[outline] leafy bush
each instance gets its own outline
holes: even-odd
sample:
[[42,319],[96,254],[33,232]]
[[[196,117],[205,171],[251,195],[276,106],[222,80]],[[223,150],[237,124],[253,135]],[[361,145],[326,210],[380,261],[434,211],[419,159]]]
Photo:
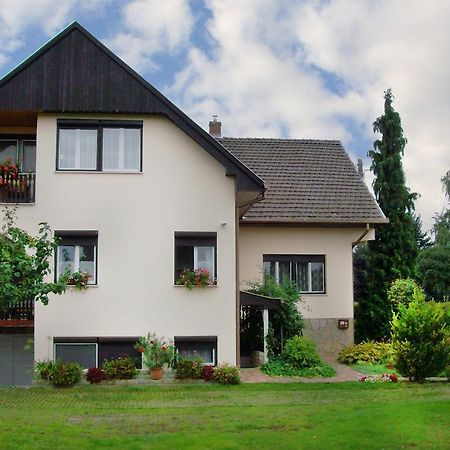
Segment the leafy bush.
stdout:
[[[281,329],[285,340],[301,334],[304,325],[302,316],[298,310],[298,304],[302,302],[300,293],[296,284],[286,277],[281,283],[277,283],[273,277],[269,276],[265,276],[262,282],[251,283],[247,291],[260,295],[283,300],[278,310],[274,310],[270,315],[270,326],[267,338],[269,349],[269,356],[278,355],[281,353],[282,346],[281,337]],[[263,338],[262,321],[260,321],[260,328],[256,331],[257,337],[251,326],[254,321],[254,317],[250,313],[248,328],[245,320],[241,322],[241,342],[251,341],[255,341],[255,337],[262,343]],[[259,311],[254,311],[254,315],[262,316]]]
[[47,359],[40,361],[36,361],[36,370],[38,375],[40,379],[48,380],[55,365],[55,362]]
[[389,302],[391,303],[394,309],[397,309],[400,304],[407,306],[412,300],[414,296],[425,297],[425,295],[422,289],[414,280],[410,278],[404,279],[398,279],[392,282],[387,294]]
[[103,370],[100,368],[94,367],[90,367],[92,368],[89,368],[86,374],[86,380],[90,382],[92,384],[96,384],[101,382],[105,377]]
[[195,359],[187,359],[181,360],[176,363],[176,377],[181,379],[188,378],[198,379],[201,378],[203,366],[204,366],[204,360],[201,358],[197,358]]
[[131,357],[127,355],[123,355],[115,359],[108,360],[104,360],[102,367],[104,374],[105,378],[110,380],[117,379],[132,379],[137,373],[135,362]]
[[388,361],[390,357],[391,346],[389,343],[368,341],[355,345],[344,348],[338,355],[338,361],[344,364],[356,364],[362,362],[375,364],[384,363]]
[[214,367],[209,365],[205,365],[202,369],[201,378],[205,380],[206,381],[212,381],[214,378]]
[[[427,295],[431,298],[437,301],[448,301],[450,297],[450,245],[435,245],[435,246],[421,250],[418,257],[418,277]],[[450,209],[447,215],[449,221],[450,219]]]
[[140,337],[135,346],[139,353],[143,353],[145,365],[150,369],[163,367],[166,362],[169,367],[174,367],[176,360],[176,351],[172,340],[157,337],[155,332],[149,333],[145,336]]
[[52,369],[49,377],[49,381],[55,386],[60,387],[64,387],[71,386],[75,384],[81,380],[82,374],[82,369],[80,365],[76,363],[57,361],[54,365]]
[[336,375],[336,371],[329,365],[321,361],[310,367],[295,367],[290,363],[281,357],[273,357],[270,361],[261,367],[261,370],[269,376],[287,376],[310,377],[331,377]]
[[287,340],[283,351],[281,355],[284,361],[291,364],[294,367],[299,368],[316,366],[321,363],[321,359],[317,351],[315,342],[311,339],[303,336],[295,336]]
[[395,366],[400,374],[407,377],[411,380],[422,382],[426,377],[435,375],[445,369],[450,356],[450,347],[449,343],[450,333],[450,308],[430,302],[425,302],[416,298],[407,308],[400,304],[398,313],[394,313],[392,324],[392,342]]
[[240,376],[238,367],[225,365],[219,365],[214,370],[214,379],[219,383],[225,385],[236,385],[240,383]]

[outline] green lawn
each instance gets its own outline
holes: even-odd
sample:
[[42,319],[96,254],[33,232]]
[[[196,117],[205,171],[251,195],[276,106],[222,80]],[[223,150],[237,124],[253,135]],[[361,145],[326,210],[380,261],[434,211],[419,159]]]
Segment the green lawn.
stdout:
[[80,386],[70,389],[39,387],[29,389],[13,388],[0,388],[0,445],[1,449],[141,449],[286,449],[395,449],[406,448],[429,449],[447,449],[450,441],[450,386],[445,383],[417,385],[409,383],[389,384],[342,383],[338,384],[275,384],[243,385],[232,387],[213,385],[112,386]]

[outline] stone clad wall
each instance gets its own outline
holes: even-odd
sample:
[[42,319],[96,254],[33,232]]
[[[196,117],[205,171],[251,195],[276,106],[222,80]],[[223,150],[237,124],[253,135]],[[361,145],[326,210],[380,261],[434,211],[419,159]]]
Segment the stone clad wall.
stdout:
[[349,321],[349,327],[344,330],[338,328],[338,318],[312,319],[304,319],[304,335],[314,339],[315,342],[320,353],[325,356],[336,357],[340,350],[347,346],[354,344],[354,322],[352,318],[341,317],[340,319],[345,319]]

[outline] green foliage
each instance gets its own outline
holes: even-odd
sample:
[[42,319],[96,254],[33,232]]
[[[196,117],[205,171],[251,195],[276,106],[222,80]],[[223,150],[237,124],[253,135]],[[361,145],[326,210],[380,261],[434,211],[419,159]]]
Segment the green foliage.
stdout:
[[328,377],[336,375],[334,369],[322,361],[317,351],[315,342],[311,339],[303,336],[295,336],[287,340],[281,355],[270,358],[270,361],[261,368],[263,372],[271,376],[290,376],[313,377]]
[[123,355],[111,360],[105,359],[102,365],[102,368],[105,379],[113,380],[116,379],[131,379],[135,377],[137,373],[135,362],[133,358],[127,355]]
[[77,363],[57,361],[54,365],[51,371],[49,378],[50,383],[57,387],[66,387],[74,385],[80,381],[83,373],[81,366]]
[[201,358],[197,358],[195,359],[185,359],[177,361],[176,366],[176,378],[183,379],[188,378],[197,379],[201,379],[202,372],[204,365],[204,360]]
[[48,380],[51,374],[51,373],[55,366],[55,362],[51,360],[47,359],[45,359],[41,361],[36,361],[35,365],[37,374],[40,379]]
[[240,383],[240,377],[239,368],[237,367],[225,365],[218,365],[214,370],[214,380],[223,385],[236,385]]
[[[440,214],[436,214],[434,217],[435,222],[433,226],[433,232],[435,239],[434,244],[438,246],[450,246],[450,208],[448,208],[443,210]],[[441,179],[443,189],[448,200],[450,201],[450,169]]]
[[366,283],[363,295],[357,295],[358,307],[355,311],[356,319],[356,336],[359,341],[372,339],[379,340],[386,339],[389,335],[389,322],[391,315],[391,305],[387,298],[387,291],[390,284],[394,279],[409,277],[414,274],[416,258],[418,250],[417,246],[415,224],[413,213],[416,194],[411,193],[406,186],[402,163],[402,158],[407,140],[403,135],[400,116],[392,107],[393,97],[392,93],[389,89],[385,94],[384,114],[375,120],[373,126],[374,132],[380,132],[383,138],[375,140],[373,149],[369,153],[372,159],[372,170],[375,176],[373,187],[376,199],[384,213],[389,219],[389,224],[381,224],[377,226],[376,239],[368,243]]
[[450,356],[450,347],[449,343],[450,333],[450,309],[447,304],[437,304],[433,302],[425,302],[416,297],[408,306],[400,305],[398,313],[394,313],[392,324],[392,343],[395,367],[400,374],[414,381],[423,381],[426,377],[435,375],[445,369]]
[[450,245],[448,246],[434,246],[423,250],[419,253],[418,262],[418,277],[427,295],[437,301],[448,301],[450,296]]
[[338,361],[344,364],[357,364],[362,362],[376,364],[386,363],[391,358],[391,347],[390,343],[369,341],[347,347],[340,351],[338,355]]
[[417,244],[418,249],[421,249],[426,248],[432,245],[432,241],[427,233],[423,231],[423,227],[422,220],[420,216],[414,216],[415,237]]
[[[268,339],[269,348],[269,352],[274,355],[280,354],[283,347],[283,342],[281,342],[281,331],[283,334],[283,339],[288,339],[302,333],[303,325],[303,320],[302,316],[298,310],[298,305],[301,301],[300,293],[296,285],[290,279],[286,278],[279,285],[273,277],[265,276],[262,282],[258,282],[251,284],[248,291],[254,293],[268,297],[282,299],[280,309],[271,311],[270,318],[270,327]],[[261,319],[259,319],[260,327],[260,334],[262,337],[262,326]],[[251,339],[251,337],[241,335],[241,339]],[[240,325],[245,330],[245,323]],[[255,314],[261,315],[259,310]]]
[[317,351],[315,342],[310,338],[302,336],[294,336],[286,342],[282,355],[283,359],[287,362],[298,368],[315,366],[321,362],[321,359]]
[[79,271],[71,273],[68,279],[67,284],[73,286],[78,290],[83,290],[87,288],[88,282],[88,281],[93,276],[86,272],[80,272]]
[[295,367],[290,363],[285,361],[282,357],[278,356],[273,358],[267,363],[261,367],[261,371],[270,376],[286,376],[309,377],[307,378],[316,377],[331,377],[336,375],[336,371],[329,365],[321,361],[315,365],[310,367]]
[[196,269],[185,269],[176,281],[176,285],[182,285],[190,290],[194,287],[206,287],[210,285],[214,284],[211,280],[210,274],[208,270],[203,268]]
[[38,235],[34,237],[23,230],[15,226],[15,210],[5,208],[2,229],[0,233],[0,306],[14,305],[20,302],[33,299],[47,305],[49,293],[62,294],[66,289],[68,277],[67,273],[61,276],[57,283],[48,283],[43,280],[51,273],[49,260],[57,245],[55,240],[51,235],[51,231],[47,223],[40,223]]
[[412,300],[414,296],[421,297],[424,301],[425,295],[422,289],[413,279],[409,278],[404,279],[400,278],[392,282],[387,294],[389,302],[391,303],[393,310],[397,309],[399,304],[405,305],[409,304]]
[[166,362],[169,367],[173,367],[176,360],[176,353],[173,341],[163,338],[158,338],[155,333],[148,333],[147,336],[140,337],[134,348],[144,355],[144,364],[150,369],[163,367]]

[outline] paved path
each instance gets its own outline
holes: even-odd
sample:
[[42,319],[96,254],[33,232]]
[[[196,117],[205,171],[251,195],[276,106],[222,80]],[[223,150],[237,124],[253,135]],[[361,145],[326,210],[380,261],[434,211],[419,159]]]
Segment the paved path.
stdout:
[[271,377],[261,372],[259,368],[240,369],[241,379],[242,383],[263,383],[267,382],[276,383],[294,383],[298,382],[307,383],[330,383],[339,382],[358,381],[363,375],[355,370],[332,359],[326,359],[325,361],[333,367],[337,372],[336,376],[325,378],[318,377],[314,378],[296,377]]

